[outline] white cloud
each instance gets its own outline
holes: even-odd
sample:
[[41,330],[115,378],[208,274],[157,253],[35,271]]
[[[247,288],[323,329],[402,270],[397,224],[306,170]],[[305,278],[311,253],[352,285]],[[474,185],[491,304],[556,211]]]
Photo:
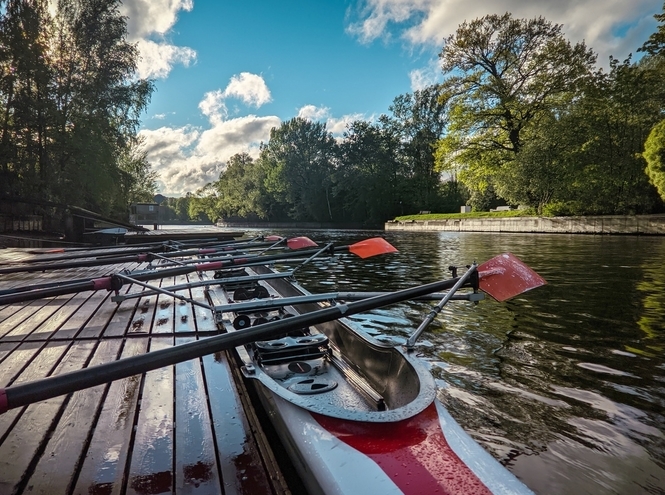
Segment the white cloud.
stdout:
[[224,93],[220,90],[216,90],[214,91],[208,92],[204,95],[204,99],[199,103],[198,107],[205,116],[209,118],[212,125],[223,121],[227,114],[226,106],[224,102]]
[[326,122],[326,127],[328,131],[332,133],[334,137],[340,138],[345,131],[347,130],[347,126],[354,121],[359,120],[366,120],[370,121],[374,118],[368,118],[361,114],[351,114],[337,118],[329,117]]
[[258,156],[260,143],[268,141],[271,129],[280,125],[280,118],[273,116],[262,117],[253,115],[229,119],[225,102],[226,98],[235,97],[252,106],[259,106],[270,101],[270,92],[261,77],[247,72],[233,77],[224,91],[220,89],[206,93],[198,106],[201,111],[209,120],[210,127],[204,130],[191,127],[173,128],[165,127],[155,130],[143,130],[139,133],[143,139],[148,160],[160,177],[158,183],[160,191],[166,195],[181,195],[187,192],[193,192],[209,182],[216,181],[224,169],[229,158],[235,154],[245,152],[256,158]]
[[[187,126],[179,128],[162,127],[155,130],[143,130],[139,133],[143,140],[148,161],[159,175],[158,185],[160,193],[169,196],[178,196],[195,191],[209,182],[216,181],[224,169],[229,158],[235,154],[245,152],[254,158],[258,157],[261,143],[268,143],[271,129],[281,126],[281,120],[275,116],[262,116],[251,115],[235,118],[227,118],[224,102],[226,91],[216,90],[205,94],[199,105],[201,112],[209,118],[210,128],[204,129]],[[299,117],[325,122],[327,130],[337,137],[341,136],[350,122],[365,118],[359,114],[349,115],[334,119],[327,108],[319,108],[313,105],[307,105],[298,112]]]
[[128,18],[127,22],[129,34],[133,40],[145,38],[156,33],[162,35],[166,34],[174,25],[177,21],[179,11],[184,11],[188,12],[192,10],[194,5],[192,0],[124,0],[120,6],[120,12]]
[[351,24],[347,30],[364,42],[388,38],[394,33],[401,33],[400,37],[410,45],[415,46],[427,45],[440,49],[444,38],[454,33],[459,24],[489,14],[500,14],[511,12],[515,18],[530,18],[541,16],[552,22],[563,24],[563,30],[567,38],[574,42],[583,41],[599,54],[599,64],[606,65],[610,55],[622,59],[639,47],[656,25],[652,15],[661,12],[662,0],[558,0],[496,0],[490,3],[482,0],[366,0],[358,21]]
[[326,125],[326,130],[331,133],[336,137],[341,137],[344,132],[346,131],[348,124],[356,120],[372,120],[372,117],[368,118],[360,113],[346,115],[339,118],[332,117],[329,107],[317,107],[314,105],[305,105],[304,107],[300,108],[297,115],[298,117],[314,121],[324,122]]
[[243,72],[238,75],[232,77],[230,82],[223,93],[223,97],[235,97],[247,104],[257,108],[271,101],[271,94],[265,82],[262,77],[257,75],[246,72]]
[[142,78],[166,78],[175,64],[181,64],[186,67],[196,60],[196,52],[192,48],[176,46],[166,41],[166,36],[177,21],[179,12],[183,11],[187,12],[193,10],[193,0],[125,0],[120,5],[120,13],[127,17],[128,38],[130,42],[136,42],[141,56],[138,65],[138,76]]
[[148,161],[159,175],[158,185],[161,193],[170,196],[178,196],[195,191],[209,182],[216,181],[224,169],[229,158],[235,154],[245,152],[257,158],[261,141],[267,142],[271,128],[280,126],[280,119],[274,116],[260,117],[250,115],[245,117],[215,122],[209,129],[203,130],[190,127],[174,128],[164,127],[154,130],[142,130],[139,134],[143,139]]
[[257,108],[271,101],[271,93],[262,77],[251,73],[244,72],[240,74],[233,76],[224,91],[220,89],[208,92],[204,95],[204,99],[199,104],[199,108],[204,115],[208,118],[212,125],[216,125],[224,121],[228,116],[228,112],[225,100],[228,98],[238,98],[244,103],[249,106],[253,106]]
[[196,52],[190,48],[184,47],[179,47],[164,43],[156,43],[150,40],[139,40],[137,44],[140,54],[140,58],[138,64],[138,76],[141,78],[166,78],[170,72],[174,64],[180,63],[187,67],[190,63],[196,59]]
[[409,73],[409,77],[411,82],[411,87],[412,91],[420,90],[438,83],[442,82],[443,78],[438,58],[436,58],[431,60],[427,66],[423,68],[414,70]]
[[326,107],[317,107],[314,105],[304,105],[298,112],[297,117],[298,117],[314,121],[318,121],[326,119],[330,116],[330,109]]

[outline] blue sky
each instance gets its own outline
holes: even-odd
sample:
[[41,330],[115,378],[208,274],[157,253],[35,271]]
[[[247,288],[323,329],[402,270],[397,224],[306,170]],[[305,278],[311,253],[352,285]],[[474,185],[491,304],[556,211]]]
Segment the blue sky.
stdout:
[[141,131],[150,163],[159,174],[160,193],[179,196],[217,179],[230,156],[243,151],[257,157],[259,142],[268,140],[270,129],[297,115],[325,123],[336,136],[341,136],[347,122],[358,119],[374,120],[388,109],[394,98],[442,79],[436,63],[443,39],[454,32],[459,23],[493,13],[513,12],[514,17],[529,18],[541,15],[550,21],[563,24],[566,36],[574,42],[583,40],[599,54],[599,65],[606,66],[609,55],[622,58],[635,51],[656,27],[653,14],[663,11],[661,0],[397,0],[125,0],[121,12],[128,17],[129,40],[137,43],[141,54],[139,75],[154,79],[156,90],[142,121]]

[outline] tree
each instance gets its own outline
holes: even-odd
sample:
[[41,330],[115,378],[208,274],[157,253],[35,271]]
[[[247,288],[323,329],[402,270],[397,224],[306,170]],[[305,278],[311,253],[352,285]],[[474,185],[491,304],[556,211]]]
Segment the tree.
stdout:
[[663,8],[664,12],[659,14],[655,14],[654,17],[659,23],[659,25],[656,32],[652,33],[648,39],[638,51],[646,53],[650,55],[658,55],[663,53],[665,46],[665,2]]
[[9,193],[17,195],[32,194],[49,190],[51,167],[47,147],[52,137],[50,133],[54,117],[54,109],[52,99],[52,66],[48,57],[49,28],[50,20],[44,3],[24,0],[6,1],[6,9],[0,20],[0,98],[2,113],[0,117],[0,170]]
[[140,115],[148,103],[153,87],[150,81],[134,79],[138,54],[136,46],[127,42],[126,20],[118,12],[119,0],[66,0],[59,2],[55,23],[56,34],[53,45],[54,58],[58,61],[56,68],[56,84],[57,104],[60,109],[59,130],[60,149],[67,150],[55,156],[61,172],[60,191],[77,202],[107,212],[111,207],[118,180],[118,161],[124,150],[129,147],[138,129]]
[[[141,148],[143,142],[139,139],[134,139],[128,148],[122,149],[119,157],[118,164],[120,171],[120,182],[118,185],[120,192],[120,199],[117,204],[122,210],[122,212],[126,211],[131,203],[140,202],[151,202],[156,194],[158,174],[152,168],[150,164],[147,160],[147,152]],[[121,211],[116,214],[122,215]]]
[[336,142],[330,133],[326,131],[325,124],[317,123],[302,118],[296,117],[271,130],[269,143],[262,147],[260,160],[267,166],[266,190],[288,209],[290,218],[297,220],[331,221],[334,219],[331,193],[332,175],[336,153]]
[[665,201],[665,119],[656,125],[651,131],[645,143],[644,157],[647,163],[646,172],[652,184],[656,187],[661,198]]
[[[119,0],[61,0],[51,3],[39,0],[0,0],[0,177],[4,191],[21,196],[32,196],[81,206],[102,212],[127,215],[126,204],[130,178],[141,160],[133,151],[140,115],[147,105],[153,87],[151,81],[136,79],[137,48],[126,40],[126,19],[118,12]],[[147,172],[145,162],[140,168]]]
[[[571,100],[582,83],[591,76],[596,57],[582,42],[572,46],[563,36],[560,25],[553,24],[540,17],[531,20],[513,19],[510,13],[501,16],[491,15],[460,25],[456,33],[446,39],[440,57],[445,80],[441,86],[441,98],[449,107],[449,122],[446,137],[439,142],[437,149],[437,165],[443,170],[469,169],[468,174],[461,173],[460,178],[473,190],[482,190],[491,184],[496,171],[512,161],[525,145],[529,127]],[[484,183],[474,184],[472,180],[483,177]]]
[[193,220],[217,222],[218,218],[218,214],[219,208],[217,203],[219,198],[218,193],[215,187],[214,183],[209,183],[197,190],[195,194],[190,197],[188,212],[189,218]]
[[255,162],[248,153],[240,153],[231,157],[227,163],[226,169],[221,173],[219,179],[216,183],[216,187],[219,194],[219,215],[224,217],[238,216],[244,218],[254,217],[265,219],[269,218],[272,212],[270,206],[272,202],[265,186],[266,174],[265,168],[260,160]]
[[417,210],[432,210],[440,200],[439,190],[440,182],[440,173],[436,170],[434,153],[436,144],[443,135],[446,124],[445,104],[439,97],[439,86],[430,87],[397,97],[389,108],[392,113],[393,118],[382,118],[383,127],[390,126],[394,128],[392,132],[397,134],[402,144],[400,152],[400,158],[408,168],[409,199],[413,202]]
[[634,64],[628,59],[622,62],[612,59],[609,73],[598,72],[566,107],[561,107],[529,129],[529,142],[510,164],[497,173],[495,179],[500,194],[507,199],[555,214],[614,214],[647,213],[658,207],[658,199],[644,172],[645,162],[641,155],[643,143],[648,133],[661,116],[661,97],[664,87],[662,80],[651,71],[649,62]]
[[348,221],[359,222],[374,226],[384,222],[388,219],[400,214],[402,208],[408,199],[404,186],[408,176],[404,173],[405,168],[399,160],[400,141],[392,126],[384,126],[363,121],[355,121],[349,125],[340,148],[339,168],[336,172],[334,193],[336,200],[341,202],[344,210],[344,218]]

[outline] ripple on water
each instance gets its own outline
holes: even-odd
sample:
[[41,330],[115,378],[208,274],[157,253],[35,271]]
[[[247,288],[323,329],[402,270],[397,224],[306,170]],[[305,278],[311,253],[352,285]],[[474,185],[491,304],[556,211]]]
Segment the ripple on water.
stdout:
[[625,376],[637,378],[636,376],[630,373],[612,368],[603,365],[592,363],[585,362],[581,362],[576,365],[582,368],[596,372],[618,376]]

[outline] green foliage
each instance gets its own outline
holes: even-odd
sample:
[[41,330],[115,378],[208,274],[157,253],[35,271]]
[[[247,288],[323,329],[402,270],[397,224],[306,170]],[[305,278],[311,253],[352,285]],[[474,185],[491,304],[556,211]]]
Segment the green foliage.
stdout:
[[621,63],[612,59],[610,72],[606,74],[600,73],[590,82],[577,100],[553,122],[540,132],[557,141],[552,150],[550,162],[560,174],[553,200],[575,205],[575,214],[625,214],[648,213],[659,207],[659,200],[644,171],[646,163],[640,154],[650,129],[661,119],[661,110],[665,87],[662,81],[647,63],[634,64],[627,60]]
[[361,120],[351,123],[340,146],[339,166],[335,174],[334,194],[337,201],[342,203],[345,220],[375,225],[399,213],[402,206],[401,202],[406,200],[404,168],[398,159],[401,144],[394,128],[387,126],[375,125]]
[[272,213],[270,205],[270,198],[267,192],[265,183],[268,171],[261,160],[255,161],[246,153],[241,153],[231,157],[224,172],[220,173],[220,177],[215,186],[219,195],[218,205],[219,209],[218,213],[221,218],[239,217],[246,219],[256,218],[261,219],[269,219]]
[[0,17],[0,170],[4,192],[73,204],[108,214],[127,216],[127,202],[133,197],[144,197],[154,190],[154,178],[145,159],[136,148],[135,140],[141,112],[145,109],[152,91],[152,82],[135,78],[137,49],[126,40],[126,21],[118,12],[119,0],[61,0],[52,4],[53,9],[47,9],[48,2],[25,0],[9,0]]
[[[534,136],[530,129],[573,98],[578,88],[591,74],[596,55],[582,43],[571,45],[563,36],[560,25],[552,24],[541,17],[529,20],[515,19],[507,13],[501,16],[491,15],[461,24],[455,33],[446,39],[440,56],[445,79],[441,87],[441,98],[449,107],[447,135],[438,143],[436,155],[438,168],[458,174],[459,179],[472,191],[473,196],[480,198],[489,185],[494,185],[497,192],[506,192],[517,185],[507,188],[501,183],[507,179],[517,183],[524,169],[524,164],[502,172],[505,167],[512,166],[515,158]],[[502,179],[496,176],[503,172]]]
[[325,124],[317,123],[297,117],[284,123],[278,128],[271,130],[269,143],[262,148],[260,158],[266,169],[265,187],[268,193],[287,210],[290,217],[295,220],[333,221],[332,188],[332,176],[337,148],[336,142],[330,133],[326,131]]
[[651,182],[656,188],[662,199],[665,200],[665,119],[654,126],[646,140],[644,153],[643,155],[647,163],[646,172]]
[[[659,25],[656,32],[651,34],[648,39],[638,51],[645,52],[651,55],[663,55],[665,44],[665,12],[653,16],[659,23]],[[665,2],[662,9],[665,11]]]
[[188,212],[188,216],[191,220],[216,222],[218,219],[218,202],[219,196],[214,184],[208,182],[204,187],[197,190],[195,194],[189,197]]
[[461,24],[455,33],[446,39],[440,57],[446,78],[442,86],[442,98],[451,106],[449,131],[452,135],[465,136],[462,149],[479,148],[486,150],[506,150],[517,154],[523,145],[525,129],[545,112],[570,99],[581,81],[590,75],[596,56],[582,43],[571,45],[562,35],[561,26],[550,23],[541,17],[529,20],[515,19],[507,13],[501,16],[491,15]]
[[577,201],[553,201],[543,206],[540,212],[543,216],[553,217],[554,216],[574,216],[583,215],[588,212],[588,208],[584,204]]
[[397,97],[389,108],[393,117],[383,117],[380,122],[385,131],[393,134],[399,139],[401,146],[395,149],[399,150],[398,159],[404,168],[405,189],[404,193],[416,209],[430,210],[438,204],[440,199],[439,193],[440,175],[436,168],[434,152],[437,141],[442,137],[447,123],[446,106],[439,97],[439,86],[430,87]]
[[160,206],[164,207],[166,214],[164,220],[170,221],[174,221],[174,220],[186,222],[191,220],[189,216],[189,206],[192,200],[193,196],[191,193],[187,193],[184,197],[167,197]]

